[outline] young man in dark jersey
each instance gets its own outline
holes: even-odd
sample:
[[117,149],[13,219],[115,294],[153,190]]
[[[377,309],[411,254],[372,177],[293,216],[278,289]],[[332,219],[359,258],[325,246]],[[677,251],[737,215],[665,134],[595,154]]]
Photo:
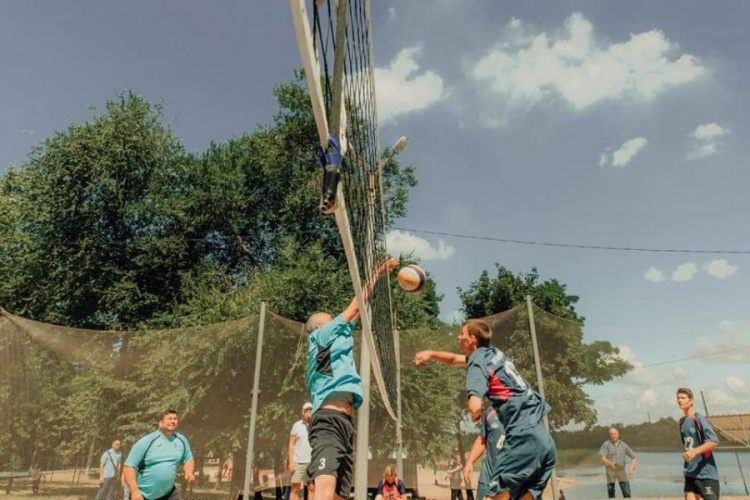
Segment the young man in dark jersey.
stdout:
[[483,409],[482,401],[486,398],[495,410],[505,431],[504,437],[494,443],[487,442],[486,446],[495,446],[499,451],[489,474],[487,488],[484,494],[493,500],[520,499],[540,499],[556,463],[556,451],[552,438],[541,420],[550,408],[519,374],[513,364],[502,351],[490,345],[492,332],[489,324],[482,320],[468,320],[462,324],[458,342],[462,355],[441,351],[422,351],[416,354],[415,362],[419,367],[430,361],[455,366],[467,366],[466,385],[468,396],[467,406],[473,420],[477,421],[482,417]]
[[[310,316],[306,324],[306,330],[311,333],[308,338],[308,359],[307,376],[308,390],[312,399],[312,414],[309,430],[309,440],[312,450],[307,476],[314,484],[314,499],[319,500],[348,499],[351,490],[353,462],[353,415],[363,402],[362,386],[353,355],[354,342],[352,336],[356,321],[360,315],[359,304],[355,296],[344,311],[334,319],[327,313],[316,313]],[[368,301],[377,281],[395,268],[400,260],[393,257],[377,268],[363,288],[364,301]]]
[[[480,434],[476,438],[472,447],[466,464],[464,468],[464,477],[471,477],[474,464],[482,455],[486,453],[478,481],[477,490],[477,500],[483,500],[487,495],[487,490],[494,467],[505,439],[505,431],[499,419],[496,411],[490,404],[486,404],[479,427]],[[488,442],[493,444],[488,447]]]
[[684,475],[685,479],[683,491],[685,500],[718,500],[720,487],[718,469],[712,451],[720,445],[718,437],[705,417],[695,412],[694,407],[693,392],[687,388],[678,388],[676,396],[678,405],[684,414],[679,423],[681,437],[685,450],[682,456],[684,463]]

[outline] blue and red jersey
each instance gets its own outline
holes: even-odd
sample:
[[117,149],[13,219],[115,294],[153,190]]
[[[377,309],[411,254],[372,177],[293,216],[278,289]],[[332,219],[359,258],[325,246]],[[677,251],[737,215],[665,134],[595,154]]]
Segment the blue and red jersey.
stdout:
[[467,366],[466,389],[469,396],[476,396],[482,399],[488,399],[497,412],[500,421],[508,434],[534,427],[540,423],[544,415],[551,410],[538,393],[534,391],[518,372],[513,364],[502,351],[492,346],[478,347],[467,359]]
[[[701,414],[695,413],[691,416],[682,417],[679,423],[681,439],[686,450],[694,449],[708,441],[712,441],[719,442],[719,439],[709,422]],[[699,479],[719,479],[718,470],[712,451],[697,455],[692,460],[684,462],[684,476]]]

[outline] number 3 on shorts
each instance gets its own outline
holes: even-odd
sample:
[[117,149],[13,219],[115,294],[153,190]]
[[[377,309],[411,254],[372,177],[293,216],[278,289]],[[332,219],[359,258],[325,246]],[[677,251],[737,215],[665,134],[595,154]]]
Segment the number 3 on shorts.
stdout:
[[320,462],[318,469],[320,470],[324,469],[326,464],[326,459],[321,457]]

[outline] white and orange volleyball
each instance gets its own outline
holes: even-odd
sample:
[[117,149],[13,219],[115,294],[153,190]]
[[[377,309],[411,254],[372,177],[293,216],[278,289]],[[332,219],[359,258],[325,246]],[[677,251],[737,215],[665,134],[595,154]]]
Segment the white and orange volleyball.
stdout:
[[423,288],[427,279],[425,271],[421,267],[412,264],[403,267],[398,273],[397,277],[400,287],[407,292],[417,292]]

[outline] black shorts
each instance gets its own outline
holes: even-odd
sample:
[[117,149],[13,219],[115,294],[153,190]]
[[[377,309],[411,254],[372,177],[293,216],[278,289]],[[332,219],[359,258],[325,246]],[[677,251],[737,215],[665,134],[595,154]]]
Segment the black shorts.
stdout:
[[337,478],[335,493],[342,498],[349,498],[352,484],[353,458],[353,439],[354,429],[351,417],[338,411],[329,409],[320,409],[312,415],[309,431],[309,442],[312,448],[311,459],[308,469],[308,479],[312,480],[321,475],[330,475]]
[[714,479],[701,479],[689,477],[685,477],[684,490],[682,491],[698,494],[705,500],[719,500],[720,484],[718,480]]

